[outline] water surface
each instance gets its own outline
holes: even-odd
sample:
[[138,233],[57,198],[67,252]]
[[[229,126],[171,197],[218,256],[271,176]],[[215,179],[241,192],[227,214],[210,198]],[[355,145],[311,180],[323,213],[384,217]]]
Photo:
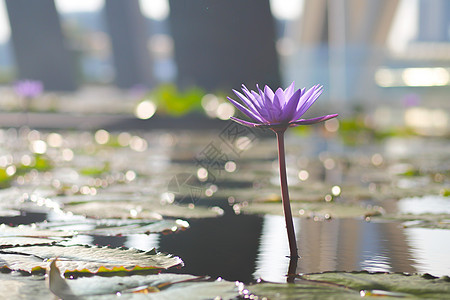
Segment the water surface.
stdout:
[[[74,242],[118,247],[123,246],[146,250],[156,248],[160,251],[181,257],[185,264],[182,268],[170,272],[204,275],[246,282],[253,282],[261,278],[268,281],[285,282],[289,261],[289,251],[283,216],[227,215],[218,218],[194,219],[189,221],[191,226],[189,230],[172,234],[131,235],[126,237],[78,236]],[[337,219],[326,221],[315,221],[311,219],[295,218],[295,222],[300,258],[297,268],[297,273],[309,273],[329,271],[353,271],[427,273],[437,276],[450,275],[450,243],[450,231],[437,229],[413,228],[404,228],[400,222],[368,222],[357,219]]]

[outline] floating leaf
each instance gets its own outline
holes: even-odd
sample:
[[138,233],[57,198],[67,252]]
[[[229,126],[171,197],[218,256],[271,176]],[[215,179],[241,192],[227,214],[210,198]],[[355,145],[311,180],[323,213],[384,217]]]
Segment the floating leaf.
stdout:
[[114,249],[106,247],[70,246],[52,245],[54,246],[38,246],[18,247],[5,249],[0,252],[0,267],[7,267],[12,270],[18,270],[30,273],[42,272],[48,265],[47,260],[54,258],[59,257],[58,266],[66,275],[96,274],[109,273],[117,273],[133,271],[140,272],[154,272],[183,264],[180,258],[160,253],[154,251],[144,252],[133,249]]
[[68,299],[77,297],[90,298],[89,296],[96,296],[95,299],[101,295],[105,297],[113,295],[120,295],[127,299],[141,298],[142,294],[146,294],[146,298],[155,299],[235,299],[238,295],[238,288],[234,282],[230,282],[219,280],[214,281],[207,278],[190,275],[174,274],[162,274],[142,276],[138,275],[123,277],[99,277],[79,278],[75,280],[67,280],[60,276],[60,272],[54,260],[49,267],[47,280],[50,290],[56,295],[61,298]]
[[[362,217],[369,215],[376,215],[381,214],[379,208],[372,208],[370,209],[362,207],[358,205],[351,204],[337,203],[315,202],[290,202],[294,217],[317,217],[320,219],[339,218]],[[240,207],[240,210],[246,213],[269,214],[283,215],[283,212],[281,203],[265,202],[266,203],[259,202],[254,203],[249,203]]]
[[4,273],[0,272],[0,295],[4,296],[6,300],[7,299],[29,299],[50,300],[54,300],[55,296],[51,293],[47,287],[44,279],[42,275],[38,276],[16,276],[19,274]]
[[441,190],[441,195],[445,197],[450,197],[450,190],[449,188],[445,188]]
[[56,243],[57,241],[47,238],[41,238],[21,237],[17,237],[13,236],[15,237],[0,237],[0,249],[5,248],[17,246],[34,245],[50,245]]
[[167,219],[151,221],[153,220],[144,220],[101,219],[100,220],[87,218],[73,218],[65,219],[58,221],[54,221],[36,224],[40,227],[50,229],[63,228],[67,227],[68,228],[77,229],[77,234],[98,235],[112,236],[138,234],[163,233],[175,232],[181,230],[186,230],[190,226],[188,222],[180,219]]
[[264,283],[251,285],[247,289],[247,294],[251,294],[262,297],[281,299],[360,299],[361,296],[382,296],[387,299],[400,297],[415,298],[417,297],[429,299],[443,299],[449,296],[450,290],[450,280],[448,276],[440,278],[429,276],[400,274],[394,273],[378,273],[356,272],[351,273],[343,272],[324,272],[326,273],[309,274],[303,275],[298,277],[293,284],[286,284]]
[[[103,300],[116,299],[141,299],[168,300],[177,299],[181,300],[214,299],[236,299],[239,295],[236,283],[222,280],[212,280],[208,278],[181,274],[155,274],[153,275],[140,275],[104,277],[97,276],[89,277],[81,277],[74,280],[65,280],[66,286],[70,289],[71,294],[63,288],[56,293],[66,293],[67,297],[63,299]],[[48,287],[49,275],[44,279],[44,275],[24,276],[17,276],[18,274],[11,273],[5,274],[0,272],[0,295],[8,295],[7,299],[31,299],[54,300],[55,296]]]
[[304,281],[299,281],[294,284],[261,283],[249,286],[242,291],[242,295],[247,295],[248,298],[251,295],[256,296],[260,299],[277,299],[281,300],[306,299],[346,299],[350,300],[355,299],[361,299],[359,292],[337,286],[324,283],[319,283]]
[[146,201],[92,201],[92,202],[72,204],[66,204],[64,210],[69,211],[75,214],[80,214],[90,217],[106,219],[118,218],[151,219],[161,219],[161,215],[169,217],[197,218],[208,217],[216,217],[220,215],[219,211],[209,208],[196,206],[194,209],[187,206],[175,205],[162,205],[158,203],[153,203]]
[[28,226],[22,225],[17,227],[13,227],[2,224],[0,227],[0,248],[16,246],[33,245],[50,245],[62,240],[62,239],[71,237],[76,234],[73,232],[66,232],[58,230],[44,230],[36,228],[36,226]]
[[13,227],[2,224],[0,227],[0,237],[29,237],[46,238],[50,237],[57,238],[72,237],[77,233],[72,232],[57,230],[51,230],[39,229],[35,226],[31,226],[21,225],[17,227]]
[[140,223],[131,223],[127,225],[124,224],[120,226],[101,228],[97,228],[92,230],[82,231],[78,232],[93,235],[120,235],[139,234],[162,233],[166,233],[175,232],[181,230],[185,230],[189,227],[189,223],[183,220],[177,219],[175,220],[163,220],[154,222],[149,224],[144,222]]

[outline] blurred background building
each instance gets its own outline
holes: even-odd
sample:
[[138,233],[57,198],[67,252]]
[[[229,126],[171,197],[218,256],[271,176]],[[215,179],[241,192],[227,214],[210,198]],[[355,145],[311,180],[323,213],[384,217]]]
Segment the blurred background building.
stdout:
[[31,2],[24,0],[0,0],[0,83],[7,85],[19,79],[29,78],[43,81],[46,90],[74,91],[91,85],[110,85],[129,90],[138,86],[150,88],[162,83],[177,83],[179,87],[198,86],[210,91],[221,90],[228,92],[243,83],[251,87],[256,83],[285,86],[295,80],[298,86],[310,86],[319,82],[327,87],[323,97],[342,107],[359,107],[372,108],[384,104],[399,107],[425,105],[434,108],[449,108],[448,95],[450,91],[450,1],[444,0],[276,0],[214,1],[202,0],[190,1],[144,0],[125,1],[115,0],[39,0]]

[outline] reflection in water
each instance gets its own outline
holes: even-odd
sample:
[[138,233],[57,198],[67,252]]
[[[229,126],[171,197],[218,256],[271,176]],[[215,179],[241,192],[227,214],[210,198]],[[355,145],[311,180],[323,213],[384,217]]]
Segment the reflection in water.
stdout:
[[[275,282],[280,281],[280,274],[282,275],[281,282],[287,281],[285,277],[282,277],[287,273],[289,262],[289,257],[288,240],[286,231],[284,218],[278,216],[266,215],[264,218],[258,253],[256,261],[256,269],[253,274],[254,278],[262,278],[267,281]],[[296,232],[299,230],[296,221],[294,225]]]
[[389,257],[385,256],[383,249],[383,244],[379,241],[383,241],[382,232],[377,224],[364,222],[362,225],[362,231],[363,233],[360,240],[360,260],[361,260],[360,264],[361,269],[366,270],[370,272],[387,272],[392,270]]
[[[179,256],[186,263],[182,268],[168,270],[172,272],[199,275],[208,275],[214,278],[221,277],[227,280],[237,280],[248,283],[261,278],[267,281],[286,283],[288,268],[296,265],[289,266],[289,250],[284,218],[280,216],[267,215],[263,217],[251,215],[238,215],[226,214],[218,218],[196,219],[190,220],[190,229],[186,231],[167,235],[161,234],[118,236],[93,236],[80,234],[67,243],[72,244],[86,244],[117,247],[125,246],[146,251],[155,248],[159,251]],[[375,272],[388,272],[429,273],[436,276],[450,275],[450,231],[437,229],[405,228],[399,222],[367,222],[356,219],[337,219],[317,222],[311,219],[295,218],[294,224],[297,235],[300,258],[297,265],[295,273],[311,273],[327,271],[352,271],[365,270]],[[67,226],[74,230],[78,229]]]
[[198,275],[208,275],[214,278],[221,277],[227,280],[238,280],[244,282],[249,282],[253,281],[253,275],[262,227],[262,218],[257,216],[225,214],[224,216],[218,218],[196,219],[189,220],[190,226],[188,230],[179,233],[160,236],[160,246],[158,250],[165,253],[170,253],[180,257],[185,263],[184,267],[179,270],[170,270],[180,273],[184,273]]
[[67,244],[72,245],[92,245],[94,244],[94,240],[93,236],[85,235],[77,235],[69,241],[68,242]]
[[159,247],[159,243],[160,235],[156,234],[145,235],[145,236],[141,234],[135,234],[128,236],[127,241],[126,241],[124,246],[128,248],[133,248],[145,251],[149,251],[155,248],[158,249]]
[[411,251],[414,258],[414,265],[419,273],[429,273],[435,276],[450,275],[450,230],[440,229],[414,228],[406,228],[405,232],[408,242],[411,246]]
[[[349,271],[362,270],[384,272],[415,272],[414,264],[415,260],[411,255],[401,224],[397,223],[381,223],[367,222],[355,219],[339,219],[323,222],[316,222],[310,219],[295,219],[296,228],[300,258],[296,273],[310,273],[328,271]],[[283,216],[264,216],[263,226],[254,275],[255,279],[261,278],[268,281],[285,282],[289,263],[287,256],[289,252]]]
[[408,214],[424,214],[428,213],[433,214],[450,214],[450,198],[438,195],[427,195],[429,196],[417,197],[412,197],[406,198],[399,200],[397,205],[399,213]]

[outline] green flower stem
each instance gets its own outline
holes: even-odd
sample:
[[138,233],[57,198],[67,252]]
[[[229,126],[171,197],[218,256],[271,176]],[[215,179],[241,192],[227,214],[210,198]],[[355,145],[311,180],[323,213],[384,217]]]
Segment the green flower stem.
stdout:
[[276,129],[272,130],[277,134],[278,151],[279,167],[281,186],[282,201],[285,219],[290,251],[290,259],[297,259],[299,258],[293,221],[290,203],[289,196],[287,179],[286,168],[285,156],[284,137],[284,133],[286,129]]

